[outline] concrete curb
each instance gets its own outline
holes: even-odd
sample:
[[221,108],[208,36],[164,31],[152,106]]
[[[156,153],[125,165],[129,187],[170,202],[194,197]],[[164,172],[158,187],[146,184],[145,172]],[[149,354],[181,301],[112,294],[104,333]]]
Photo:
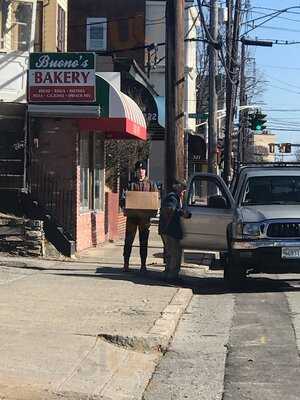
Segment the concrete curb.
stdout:
[[160,317],[156,321],[148,333],[142,336],[132,336],[112,335],[103,333],[99,333],[98,337],[114,345],[122,347],[133,351],[145,353],[150,352],[165,352],[176,330],[179,320],[191,301],[193,294],[192,289],[181,288],[177,290],[170,302],[162,312]]
[[[112,377],[109,386],[98,394],[111,400],[122,400],[127,399],[141,400],[147,387],[164,352],[166,352],[169,344],[176,330],[180,318],[187,308],[193,296],[192,289],[178,289],[168,305],[164,309],[161,314],[147,334],[141,337],[127,337],[116,335],[109,335],[101,334],[99,337],[110,342],[111,344],[128,348],[134,351],[128,351],[128,357],[125,364],[120,367],[116,375]],[[131,371],[129,379],[124,379],[124,376],[128,375],[128,371]],[[129,388],[134,384],[134,389]]]
[[153,326],[149,332],[149,335],[156,337],[157,336],[159,337],[161,342],[160,345],[162,350],[165,351],[167,348],[174,334],[177,327],[179,321],[182,315],[185,311],[189,304],[193,296],[192,289],[180,288],[173,297],[169,304],[163,311],[160,318],[156,320]]

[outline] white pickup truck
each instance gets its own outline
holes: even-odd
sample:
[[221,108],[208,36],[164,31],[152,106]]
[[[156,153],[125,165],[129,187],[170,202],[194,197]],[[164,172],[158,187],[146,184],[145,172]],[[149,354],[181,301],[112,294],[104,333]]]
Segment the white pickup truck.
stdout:
[[214,251],[227,252],[228,256],[224,268],[224,278],[230,286],[239,286],[249,272],[254,273],[277,273],[300,272],[300,165],[263,164],[244,166],[240,170],[230,191],[220,176],[204,173],[195,174],[190,181],[185,206],[191,215],[190,219],[182,219],[184,235],[181,246],[186,249],[210,250]]

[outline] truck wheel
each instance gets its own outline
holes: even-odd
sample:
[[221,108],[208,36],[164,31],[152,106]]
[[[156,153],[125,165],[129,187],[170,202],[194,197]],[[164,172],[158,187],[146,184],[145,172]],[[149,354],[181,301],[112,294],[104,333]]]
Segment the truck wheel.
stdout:
[[224,266],[224,278],[226,285],[230,288],[236,289],[240,288],[243,284],[245,280],[246,276],[246,270],[243,266],[238,263],[237,262],[231,252],[229,252],[227,261],[225,265]]

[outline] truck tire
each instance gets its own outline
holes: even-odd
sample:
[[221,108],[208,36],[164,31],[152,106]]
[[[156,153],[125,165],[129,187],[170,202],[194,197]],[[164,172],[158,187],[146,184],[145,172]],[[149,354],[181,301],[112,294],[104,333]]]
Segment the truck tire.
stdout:
[[245,283],[246,273],[246,269],[236,261],[235,257],[233,256],[231,251],[229,251],[228,258],[226,263],[224,266],[224,278],[226,286],[227,286],[232,289],[238,289],[243,286],[244,281]]

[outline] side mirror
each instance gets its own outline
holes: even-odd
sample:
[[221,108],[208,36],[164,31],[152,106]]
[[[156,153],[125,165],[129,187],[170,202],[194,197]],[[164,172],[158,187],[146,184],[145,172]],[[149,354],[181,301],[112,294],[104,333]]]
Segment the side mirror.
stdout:
[[213,196],[210,196],[208,200],[208,204],[207,206],[208,208],[221,209],[228,209],[229,207],[227,200],[223,196],[217,195]]

